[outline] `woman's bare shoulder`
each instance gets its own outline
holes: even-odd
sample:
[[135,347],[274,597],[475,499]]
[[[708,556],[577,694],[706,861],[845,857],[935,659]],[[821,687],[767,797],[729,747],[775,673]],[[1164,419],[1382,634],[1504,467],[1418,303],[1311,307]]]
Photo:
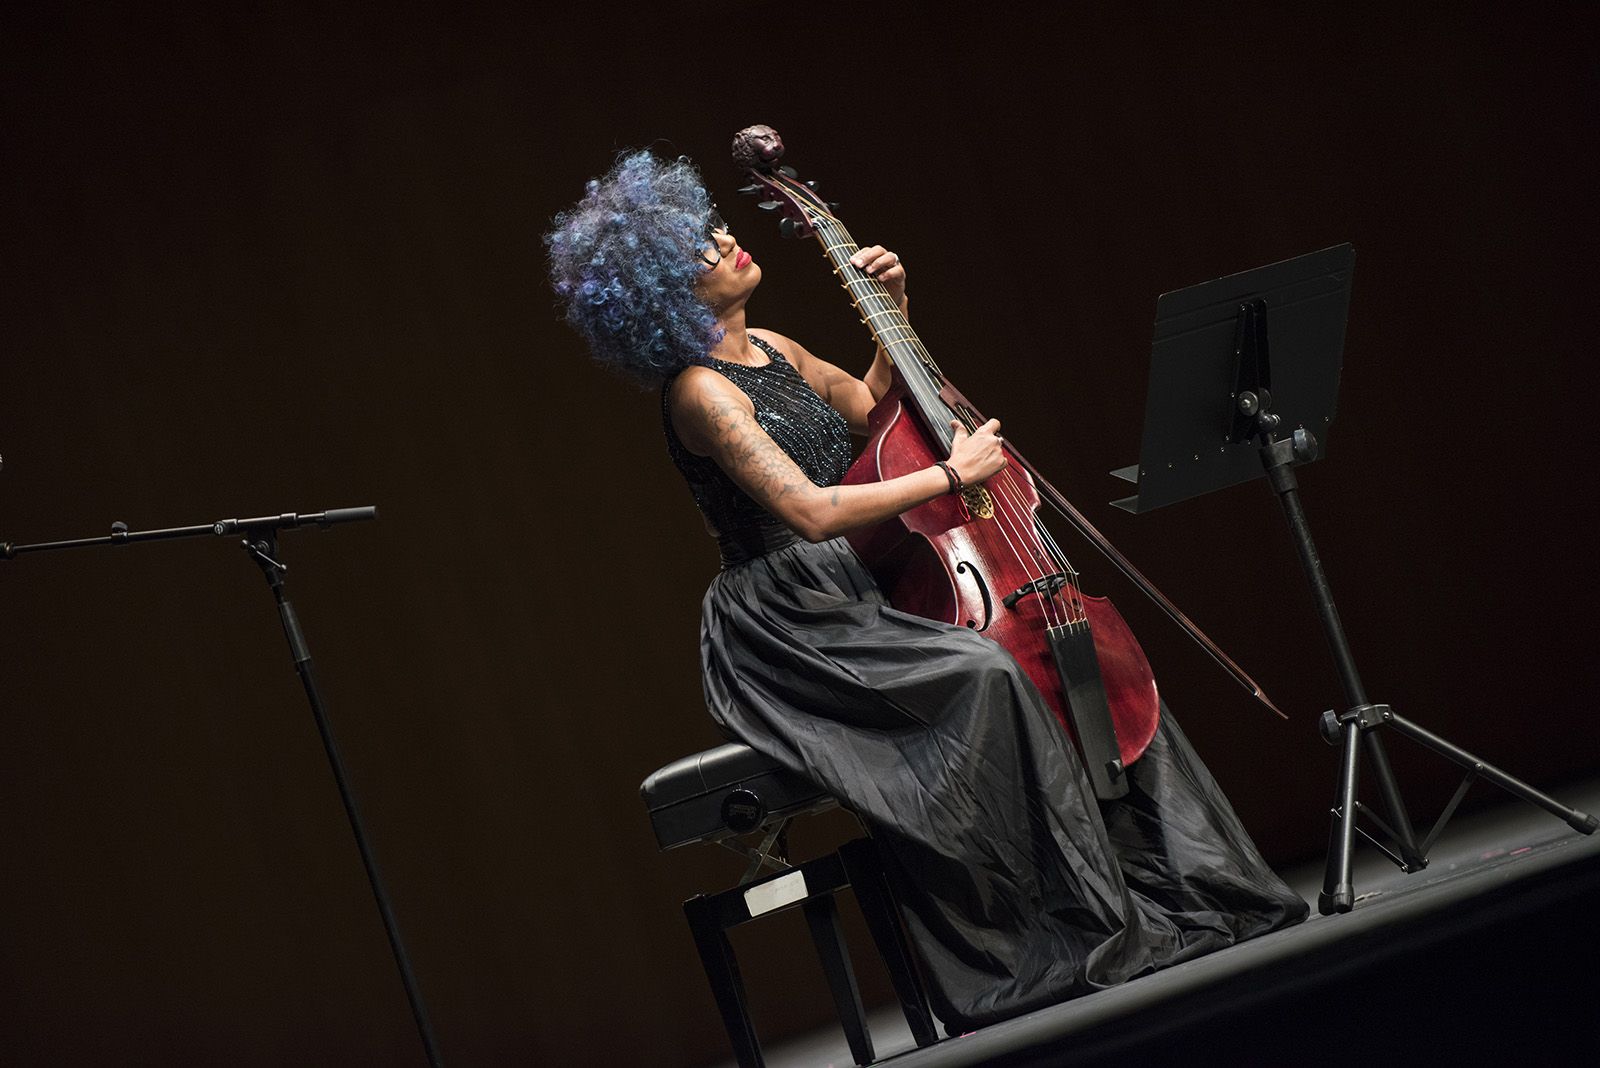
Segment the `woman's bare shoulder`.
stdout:
[[687,406],[692,407],[706,399],[734,395],[745,397],[744,393],[725,376],[712,367],[701,365],[692,365],[679,372],[668,387],[668,406],[674,410]]

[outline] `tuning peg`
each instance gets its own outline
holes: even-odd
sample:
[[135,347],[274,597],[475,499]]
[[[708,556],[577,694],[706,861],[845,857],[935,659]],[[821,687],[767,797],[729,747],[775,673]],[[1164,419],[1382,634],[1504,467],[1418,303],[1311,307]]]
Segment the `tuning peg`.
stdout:
[[736,193],[743,195],[753,195],[760,192],[760,187],[755,184],[751,184],[739,188]]
[[839,202],[828,202],[828,207],[831,212],[837,212],[840,207]]
[[777,168],[780,173],[791,179],[797,179],[797,172],[791,167],[785,165]]
[[807,188],[814,190],[817,188],[817,184],[815,180],[808,180],[803,183]]
[[774,210],[781,206],[781,202],[777,200],[760,201],[757,205],[758,209],[767,211]]
[[796,234],[796,224],[793,218],[789,217],[785,217],[780,220],[779,227],[781,236],[788,238],[793,238]]

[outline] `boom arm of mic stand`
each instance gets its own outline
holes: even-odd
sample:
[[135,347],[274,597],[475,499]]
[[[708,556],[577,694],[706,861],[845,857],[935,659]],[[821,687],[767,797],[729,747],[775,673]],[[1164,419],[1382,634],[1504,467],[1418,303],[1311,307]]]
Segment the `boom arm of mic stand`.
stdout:
[[261,568],[274,595],[295,668],[299,674],[367,874],[429,1064],[437,1067],[441,1062],[429,1018],[363,823],[317,685],[309,650],[297,616],[285,593],[283,574],[287,569],[277,558],[277,534],[281,530],[310,525],[324,528],[338,523],[376,519],[375,505],[305,514],[289,513],[245,519],[225,519],[206,524],[130,532],[122,522],[115,523],[109,536],[20,545],[0,541],[0,559],[13,559],[21,553],[190,537],[244,534],[242,546]]
[[122,522],[113,523],[112,534],[104,536],[19,545],[9,541],[0,542],[0,560],[10,560],[25,553],[63,549],[212,535],[222,536],[243,532],[289,529],[304,526],[324,528],[340,523],[377,519],[377,506],[360,506],[305,514],[289,513],[245,519],[223,519],[204,524],[130,532]]
[[375,520],[377,516],[377,508],[373,506],[333,509],[317,513],[304,514],[292,513],[248,519],[229,519],[216,521],[212,526],[212,533],[222,535],[266,529],[288,529],[301,526],[314,525],[324,529],[334,524],[354,521]]

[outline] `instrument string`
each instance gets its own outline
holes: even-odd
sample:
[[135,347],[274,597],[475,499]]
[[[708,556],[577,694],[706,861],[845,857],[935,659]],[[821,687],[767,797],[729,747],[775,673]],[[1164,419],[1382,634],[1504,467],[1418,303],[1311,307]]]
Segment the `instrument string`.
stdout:
[[[1043,564],[1066,576],[1070,588],[1069,606],[1077,593],[1076,573],[1048,531],[1019,500],[1023,496],[1018,477],[1009,468],[991,483],[991,494],[1005,505],[1012,524],[1033,531],[1033,539],[1021,538],[1024,542],[1037,540],[1039,553],[1044,559]],[[877,300],[881,306],[864,310],[875,333],[883,341],[883,329],[875,321],[880,313],[892,318],[900,315],[899,310],[879,280],[858,272],[859,278],[838,272],[844,277],[848,289],[860,309],[862,300]],[[820,225],[830,231],[822,235],[829,252],[843,252],[839,258],[846,263],[857,247],[842,225],[835,220],[827,220]],[[935,362],[909,325],[901,323],[886,328],[906,331],[907,337],[893,339],[912,349],[914,357],[937,379],[940,375]],[[915,396],[926,408],[925,391],[918,388],[920,384],[912,376],[902,375]],[[977,428],[975,413],[956,413],[969,433]],[[866,293],[857,292],[857,284],[865,284]],[[939,407],[950,410],[941,400]],[[893,356],[894,347],[886,344]]]
[[[1024,497],[1019,478],[1008,466],[995,480],[993,496],[1005,503],[1013,514],[1013,522],[1019,522],[1033,531],[1050,568],[1066,576],[1068,626],[1087,627],[1087,622],[1077,573],[1047,527],[1032,514],[1032,510],[1013,498]],[[934,376],[941,377],[935,362],[914,332],[907,325],[906,330],[911,336],[904,340],[924,367]],[[962,421],[969,433],[976,429],[978,421],[975,413],[962,413]],[[890,305],[891,300],[878,282],[876,295]],[[1045,600],[1054,601],[1053,595],[1045,594]],[[1016,517],[1016,512],[1021,512],[1023,518]]]
[[[1255,682],[1130,563],[1020,453],[1008,449],[1007,453],[1031,478],[1041,502],[1047,503],[1157,605],[1255,698],[1281,717],[1288,718]],[[848,236],[825,202],[789,173],[768,172],[759,179],[768,184],[783,184],[792,201],[803,207],[804,221],[812,232],[822,235],[825,247],[830,243],[824,231],[831,227],[848,240]],[[913,362],[936,384],[944,381],[943,373],[908,325],[903,326],[906,337],[885,340],[873,323],[874,333],[899,365]],[[925,427],[947,450],[952,442],[948,425],[934,425],[933,413],[949,409],[938,395],[942,386],[932,385],[934,396],[927,396],[927,386],[917,384],[916,375],[902,374],[906,387],[927,418]],[[1059,561],[1062,572],[1070,576],[1070,598],[1084,624],[1082,595],[1076,581],[1077,575],[1038,514],[1033,514],[1031,525],[1047,554]],[[1019,494],[1017,478],[1009,465],[998,480],[1010,495]],[[834,260],[835,273],[843,276],[848,260],[835,258],[835,249],[827,248],[827,255]],[[964,424],[973,429],[969,419]]]
[[[1037,530],[1029,520],[1029,509],[1023,500],[1019,488],[1003,470],[985,484],[996,507],[995,516],[997,528],[1023,564],[1025,573],[1034,584],[1047,625],[1051,627],[1070,626],[1070,615],[1063,619],[1053,586],[1053,576],[1064,572],[1059,562],[1052,559],[1048,547],[1039,540]],[[970,433],[980,424],[978,415],[963,408],[957,417]],[[1015,547],[1012,535],[1028,551],[1025,557]]]
[[[945,411],[970,434],[978,428],[977,415],[964,407],[953,409],[937,394],[938,368],[881,281],[850,265],[849,260],[859,248],[842,225],[835,219],[819,219],[813,224],[836,271],[876,339],[895,357],[895,347],[905,348],[930,376],[930,382],[919,381],[921,376],[902,372],[902,379],[931,423],[935,412]],[[1072,610],[1077,575],[1041,524],[1025,504],[1017,476],[1008,469],[986,484],[995,507],[996,527],[1037,592],[1043,614],[1049,627],[1075,626],[1082,621],[1081,606],[1076,619]],[[952,443],[947,426],[941,424],[938,435],[947,450]],[[1064,608],[1056,598],[1063,587],[1069,591],[1064,619],[1060,614]],[[891,330],[902,331],[908,336],[891,338],[885,336]],[[878,323],[880,316],[889,320],[889,326]],[[1064,576],[1057,587],[1056,575]]]
[[[1028,573],[1034,583],[1047,625],[1053,628],[1071,626],[1070,599],[1065,612],[1058,598],[1060,588],[1057,584],[1056,575],[1068,576],[1067,583],[1075,576],[1069,566],[1040,539],[1038,526],[1031,518],[1031,508],[1027,505],[1020,485],[1010,473],[1009,466],[985,484],[996,504],[996,517],[1003,532],[1009,526],[1016,530],[1018,540],[1027,545],[1034,569]],[[963,418],[970,430],[978,422],[979,417],[975,414]]]
[[[1071,606],[1077,575],[1058,548],[1040,538],[1043,528],[1022,501],[1017,476],[1005,470],[987,484],[996,508],[997,528],[1037,591],[1049,626],[1073,626]],[[890,339],[912,349],[913,358],[936,374],[936,365],[880,281],[855,268],[850,274],[843,269],[858,247],[841,224],[830,219],[817,225],[828,255],[839,264],[836,270],[875,335],[894,356],[894,348],[884,340],[886,330],[903,330],[909,337]],[[971,434],[980,422],[970,410],[952,410],[934,391],[930,404],[928,388],[914,375],[902,373],[902,378],[924,411],[942,410],[952,415]],[[1069,593],[1066,619],[1061,618],[1055,575],[1061,575]],[[886,329],[876,321],[881,315],[892,320]]]

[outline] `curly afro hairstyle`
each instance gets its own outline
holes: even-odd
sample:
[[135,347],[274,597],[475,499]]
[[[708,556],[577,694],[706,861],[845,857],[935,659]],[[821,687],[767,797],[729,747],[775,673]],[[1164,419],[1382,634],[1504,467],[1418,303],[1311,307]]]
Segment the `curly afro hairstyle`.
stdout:
[[712,207],[697,169],[686,157],[667,162],[646,151],[624,152],[604,178],[588,181],[583,199],[555,217],[545,237],[552,285],[564,306],[566,320],[584,338],[597,362],[625,373],[645,386],[659,384],[689,364],[703,362],[721,335],[712,312],[698,297],[694,283],[704,267],[697,254],[706,247],[705,234]]

